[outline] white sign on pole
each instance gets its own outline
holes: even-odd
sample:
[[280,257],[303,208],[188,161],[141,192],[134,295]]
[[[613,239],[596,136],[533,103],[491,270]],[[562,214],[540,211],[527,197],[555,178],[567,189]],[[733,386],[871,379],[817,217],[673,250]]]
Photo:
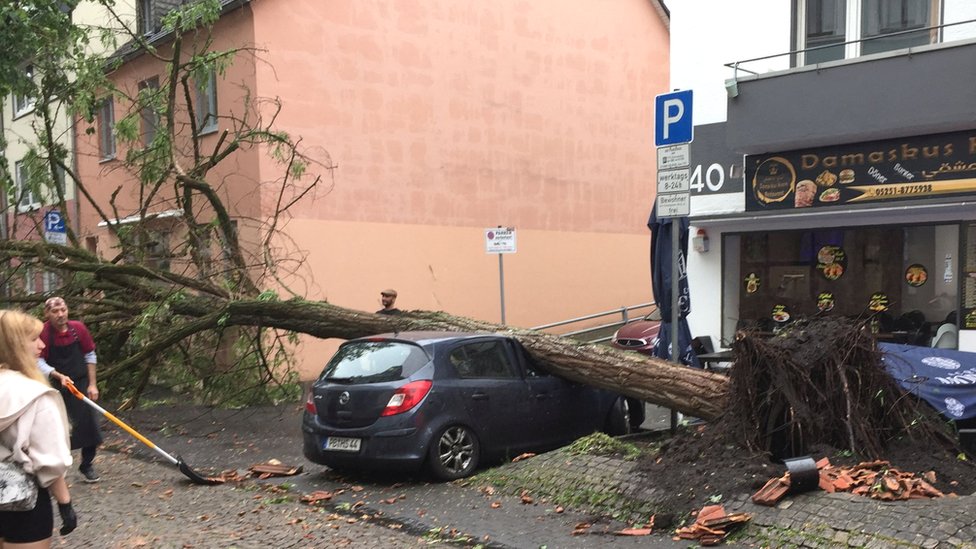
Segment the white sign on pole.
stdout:
[[504,228],[506,227],[497,227],[485,229],[485,248],[487,254],[496,253],[502,254],[509,253],[516,253],[517,249],[516,240],[516,231],[514,227]]
[[690,145],[686,143],[677,145],[663,147],[657,148],[657,166],[658,170],[663,170],[687,167],[690,165]]
[[690,194],[686,193],[677,193],[673,194],[659,194],[657,197],[657,213],[659,218],[669,218],[684,217],[690,215]]
[[690,170],[686,167],[685,169],[658,171],[657,177],[658,181],[658,193],[670,193],[681,192],[690,193]]

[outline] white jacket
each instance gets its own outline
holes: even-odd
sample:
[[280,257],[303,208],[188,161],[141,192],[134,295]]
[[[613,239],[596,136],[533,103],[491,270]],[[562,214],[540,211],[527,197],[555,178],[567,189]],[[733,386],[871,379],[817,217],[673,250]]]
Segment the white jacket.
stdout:
[[10,458],[22,465],[25,471],[35,475],[40,486],[47,487],[64,474],[72,462],[69,446],[68,430],[64,404],[59,393],[53,389],[12,370],[0,367],[0,461]]

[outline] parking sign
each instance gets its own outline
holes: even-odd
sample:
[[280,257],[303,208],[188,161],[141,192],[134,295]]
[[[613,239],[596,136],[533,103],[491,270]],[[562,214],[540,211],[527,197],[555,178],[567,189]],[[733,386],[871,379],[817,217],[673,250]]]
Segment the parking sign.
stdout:
[[693,94],[692,90],[684,90],[658,95],[655,99],[655,143],[657,147],[693,142],[693,125],[692,114]]
[[63,245],[67,243],[66,234],[66,229],[64,219],[58,210],[50,210],[45,214],[44,221],[44,233],[45,241]]

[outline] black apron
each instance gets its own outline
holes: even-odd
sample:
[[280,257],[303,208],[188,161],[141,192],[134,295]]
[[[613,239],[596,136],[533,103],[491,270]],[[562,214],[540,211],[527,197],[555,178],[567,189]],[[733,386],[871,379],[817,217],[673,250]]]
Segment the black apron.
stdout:
[[[67,415],[71,424],[70,441],[71,449],[75,449],[98,446],[102,441],[102,436],[95,415],[94,409],[76,397],[64,388],[59,388],[65,404]],[[55,336],[53,328],[49,323],[49,340],[51,344],[48,350],[47,362],[59,372],[71,378],[75,385],[82,393],[86,393],[89,383],[87,364],[77,334],[69,327],[74,338],[72,343],[66,346],[54,346]]]

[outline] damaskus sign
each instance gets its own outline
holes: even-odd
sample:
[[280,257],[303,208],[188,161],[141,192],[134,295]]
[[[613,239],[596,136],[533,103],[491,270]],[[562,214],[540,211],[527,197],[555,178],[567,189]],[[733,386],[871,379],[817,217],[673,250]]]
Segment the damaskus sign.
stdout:
[[751,211],[820,207],[965,195],[976,193],[976,130],[802,150],[746,157],[746,210]]

